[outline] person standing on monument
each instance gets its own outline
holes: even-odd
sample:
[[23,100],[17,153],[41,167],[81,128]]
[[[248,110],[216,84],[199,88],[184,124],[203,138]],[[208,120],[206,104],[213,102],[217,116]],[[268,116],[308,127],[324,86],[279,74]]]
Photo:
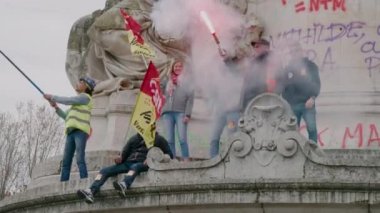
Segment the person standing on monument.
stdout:
[[177,127],[178,134],[179,138],[179,143],[181,147],[182,158],[185,162],[189,160],[189,149],[187,141],[187,127],[190,120],[193,106],[194,96],[194,92],[188,83],[188,79],[187,78],[189,73],[185,73],[184,65],[182,61],[178,61],[174,63],[174,64],[167,83],[165,91],[165,103],[163,107],[162,114],[162,120],[164,124],[166,133],[166,137],[174,157],[176,156],[175,139],[175,128]]
[[278,73],[280,68],[279,64],[275,58],[270,50],[270,42],[263,38],[261,38],[257,41],[251,43],[254,50],[253,60],[250,63],[250,68],[245,71],[244,75],[244,79],[243,86],[240,103],[242,113],[244,111],[250,101],[256,97],[256,96],[267,92],[281,94],[281,89],[278,83],[280,77]]
[[303,50],[299,42],[293,42],[289,45],[287,54],[289,58],[288,62],[283,71],[283,82],[284,88],[282,94],[283,98],[289,103],[297,119],[298,125],[299,126],[302,118],[304,119],[307,129],[309,139],[316,143],[317,143],[317,136],[316,113],[315,101],[320,92],[321,85],[318,68],[316,64],[303,55]]
[[[237,131],[238,123],[240,116],[239,102],[240,100],[241,87],[243,80],[241,73],[243,66],[244,68],[245,55],[237,52],[228,53],[224,51],[220,51],[219,53],[223,60],[226,69],[220,70],[219,75],[223,76],[215,83],[218,84],[209,90],[213,106],[213,111],[210,134],[210,147],[209,152],[210,158],[213,158],[219,154],[221,140],[220,140],[224,130],[226,129],[227,136],[229,137]],[[225,82],[226,78],[230,82]]]
[[[124,173],[127,173],[122,182],[114,181],[113,184],[114,188],[124,197],[126,196],[126,190],[129,189],[134,180],[140,173],[148,170],[148,166],[146,161],[147,157],[148,149],[144,140],[139,134],[134,134],[127,142],[122,151],[120,156],[114,159],[115,165],[103,168],[99,172],[94,181],[88,189],[81,189],[77,191],[77,195],[81,198],[85,199],[85,202],[90,203],[94,203],[94,197],[100,190],[100,189],[110,176],[111,177]],[[167,142],[166,139],[157,133],[156,134],[154,143],[154,147],[157,147],[161,149],[165,155],[168,155],[172,160],[173,155]]]
[[[63,157],[62,164],[60,182],[68,181],[70,177],[71,166],[74,153],[76,151],[76,158],[81,180],[88,177],[87,167],[85,160],[85,151],[87,139],[91,133],[90,118],[93,105],[92,94],[96,85],[94,80],[88,77],[82,77],[75,88],[78,95],[73,97],[62,97],[48,94],[44,94],[44,98],[49,101],[51,105],[55,108],[58,115],[65,120],[65,126],[66,140]],[[65,112],[58,107],[57,103],[71,106],[68,111]]]

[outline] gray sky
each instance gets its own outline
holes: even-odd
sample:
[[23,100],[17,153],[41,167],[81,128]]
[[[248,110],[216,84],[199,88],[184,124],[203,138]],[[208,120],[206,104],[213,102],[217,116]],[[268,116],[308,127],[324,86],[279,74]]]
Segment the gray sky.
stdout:
[[[14,62],[20,68],[46,93],[68,96],[75,95],[75,92],[71,86],[65,72],[65,67],[66,49],[68,37],[72,24],[81,17],[104,7],[105,0],[4,0],[0,0],[0,50],[7,54]],[[47,104],[39,93],[8,61],[0,54],[0,73],[1,77],[0,90],[0,112],[15,112],[16,102],[32,100],[39,104]]]

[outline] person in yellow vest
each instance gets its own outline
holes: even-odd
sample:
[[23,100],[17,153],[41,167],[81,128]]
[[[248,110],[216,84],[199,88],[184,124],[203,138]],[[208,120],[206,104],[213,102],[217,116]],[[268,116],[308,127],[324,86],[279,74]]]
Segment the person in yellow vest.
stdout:
[[[73,97],[62,97],[48,94],[44,94],[44,98],[49,101],[51,105],[55,108],[58,115],[65,120],[65,133],[67,134],[62,163],[61,176],[60,181],[68,181],[70,177],[70,173],[74,152],[76,152],[76,157],[78,168],[79,168],[80,178],[87,178],[88,174],[85,159],[85,151],[86,143],[91,131],[90,123],[91,111],[93,106],[92,93],[96,84],[94,80],[88,77],[82,77],[76,86],[75,90],[77,91],[78,95]],[[57,106],[57,103],[68,105],[72,106],[65,112]]]

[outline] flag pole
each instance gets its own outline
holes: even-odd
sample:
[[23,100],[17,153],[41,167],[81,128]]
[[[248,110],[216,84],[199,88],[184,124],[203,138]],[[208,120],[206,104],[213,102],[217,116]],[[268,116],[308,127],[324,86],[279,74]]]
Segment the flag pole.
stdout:
[[0,52],[15,68],[30,82],[43,96],[44,94],[44,92],[29,78],[15,63],[4,53],[0,50]]
[[146,69],[148,69],[148,65],[146,59],[144,55],[141,55],[143,60],[146,67]]
[[[130,34],[134,36],[132,38],[127,32],[128,39],[131,46],[131,54],[135,54],[136,49],[135,52],[132,47],[138,48],[143,50],[140,55],[141,55],[146,68],[146,72],[148,72],[151,64],[151,60],[148,66],[148,64],[144,54],[147,54],[151,57],[155,57],[150,55],[152,55],[151,51],[144,53],[144,49],[148,49],[149,51],[149,48],[145,47],[143,48],[138,45],[144,45],[144,41],[142,36],[141,33],[141,29],[142,29],[138,22],[133,19],[133,17],[129,16],[126,11],[122,8],[120,8],[120,14],[124,20],[125,28],[127,31],[130,30]],[[136,103],[134,107],[133,108],[129,124],[127,128],[127,132],[126,135],[127,139],[129,137],[131,124],[133,120],[134,115],[136,112],[137,107],[136,107],[141,97],[141,87],[139,92],[136,98]],[[146,74],[145,75],[143,82],[145,80]]]
[[[136,104],[135,104],[133,108],[129,123],[128,127],[127,128],[126,138],[129,138],[130,130],[132,119],[133,116],[136,108]],[[141,55],[142,58],[144,62],[146,69],[148,69],[148,65],[146,59],[144,55]],[[137,96],[136,101],[137,103],[138,98],[139,99],[141,91],[140,91]]]

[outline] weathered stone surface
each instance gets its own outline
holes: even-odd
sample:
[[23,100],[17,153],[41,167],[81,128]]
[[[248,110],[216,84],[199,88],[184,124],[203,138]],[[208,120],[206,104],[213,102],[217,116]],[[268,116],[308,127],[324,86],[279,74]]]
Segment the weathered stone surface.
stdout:
[[[62,156],[57,156],[53,158],[51,158],[47,161],[37,164],[33,170],[31,183],[28,185],[28,189],[35,188],[48,185],[57,183],[58,180],[59,182],[60,168]],[[86,152],[86,158],[87,168],[91,173],[95,173],[101,169],[105,165],[109,165],[113,164],[113,159],[120,153],[117,151],[94,151],[92,152]],[[71,177],[71,179],[78,178],[79,174],[77,165],[73,162]]]
[[[321,150],[311,142],[298,133],[287,103],[276,95],[264,94],[251,101],[240,122],[240,131],[232,137],[219,155],[212,159],[185,163],[174,160],[168,161],[160,150],[152,148],[148,154],[148,163],[151,169],[137,178],[125,199],[120,199],[111,185],[112,179],[107,182],[94,204],[89,205],[78,199],[75,193],[77,189],[88,187],[100,166],[111,164],[111,156],[116,152],[90,152],[87,156],[90,163],[89,167],[92,171],[89,180],[77,180],[78,175],[75,169],[71,180],[66,183],[59,183],[57,170],[54,166],[40,165],[33,174],[35,186],[30,188],[24,193],[9,197],[0,202],[0,212],[122,212],[126,210],[142,212],[276,212],[380,212],[380,163],[377,159],[380,152],[375,150]],[[50,173],[41,168],[51,169]]]

